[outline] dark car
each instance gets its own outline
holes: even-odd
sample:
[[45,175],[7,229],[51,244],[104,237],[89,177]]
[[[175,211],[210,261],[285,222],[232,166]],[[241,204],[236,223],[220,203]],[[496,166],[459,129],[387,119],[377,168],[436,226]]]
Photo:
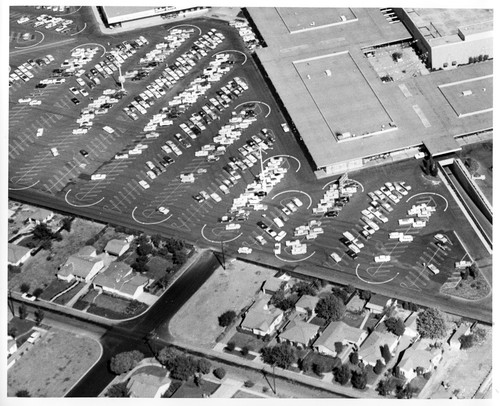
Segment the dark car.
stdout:
[[174,161],[171,157],[167,156],[166,155],[163,159],[167,165],[169,165],[173,163]]
[[204,198],[201,194],[197,194],[192,197],[199,203],[201,203],[205,200]]
[[71,101],[76,105],[77,105],[81,102],[76,98],[72,98]]
[[255,196],[262,197],[267,195],[267,192],[263,191],[258,191],[254,193]]
[[326,217],[337,217],[339,213],[338,211],[328,211],[323,215]]
[[341,237],[340,240],[340,242],[346,245],[349,245],[351,243],[347,238],[343,237]]
[[80,153],[83,157],[86,157],[90,154],[85,150],[83,149],[79,151]]
[[266,229],[267,227],[265,223],[261,221],[258,221],[257,224],[261,229]]
[[45,88],[47,85],[43,83],[40,83],[36,85],[35,88]]
[[347,250],[346,252],[349,257],[354,260],[359,256],[355,253],[355,252],[351,250]]

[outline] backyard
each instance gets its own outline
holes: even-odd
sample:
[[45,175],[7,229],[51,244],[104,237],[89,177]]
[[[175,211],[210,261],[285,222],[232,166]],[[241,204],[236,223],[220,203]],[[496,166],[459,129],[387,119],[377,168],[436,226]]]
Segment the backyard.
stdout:
[[14,396],[18,390],[28,390],[32,397],[62,397],[101,356],[101,348],[98,342],[88,337],[73,334],[67,331],[51,328],[48,333],[18,360],[8,371],[8,396]]

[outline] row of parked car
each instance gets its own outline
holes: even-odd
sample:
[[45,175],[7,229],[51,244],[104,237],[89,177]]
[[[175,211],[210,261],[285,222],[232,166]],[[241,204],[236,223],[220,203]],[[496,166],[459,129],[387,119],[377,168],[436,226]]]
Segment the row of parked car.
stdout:
[[260,44],[255,34],[250,26],[246,20],[238,20],[234,20],[229,22],[229,24],[237,29],[239,34],[247,47],[252,51]]
[[70,31],[70,27],[74,22],[70,19],[44,14],[42,14],[33,19],[27,15],[23,16],[17,20],[17,24],[26,24],[32,22],[35,28],[44,28],[50,30],[54,29],[57,32],[63,33],[67,33]]
[[[28,61],[20,65],[11,72],[9,76],[9,86],[10,88],[15,81],[20,81],[27,82],[35,77],[32,71],[37,64],[33,59],[29,59]],[[50,57],[50,61],[53,61],[54,59],[50,54],[46,57]]]

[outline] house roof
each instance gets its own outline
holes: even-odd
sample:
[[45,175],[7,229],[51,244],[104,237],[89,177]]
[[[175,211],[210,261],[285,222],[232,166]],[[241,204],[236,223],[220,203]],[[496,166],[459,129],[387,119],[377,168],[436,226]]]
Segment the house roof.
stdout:
[[252,305],[241,324],[242,327],[249,329],[258,329],[262,331],[267,331],[272,323],[284,312],[279,309],[272,306],[269,308],[264,307],[267,302],[264,300],[259,300]]
[[281,279],[274,277],[271,278],[266,280],[264,285],[264,289],[267,290],[274,292],[278,291],[281,287],[282,284],[284,284],[284,281]]
[[96,254],[96,248],[92,246],[88,245],[83,247],[78,251],[78,255],[83,256],[95,256]]
[[148,278],[144,276],[132,271],[132,268],[123,262],[112,262],[105,271],[98,275],[94,280],[94,284],[121,292],[126,294],[133,295],[139,286],[143,286],[148,282]]
[[29,218],[40,221],[44,220],[54,214],[52,213],[54,212],[41,208],[39,208],[29,215]]
[[127,246],[127,250],[130,245],[129,243],[124,240],[113,239],[109,241],[105,247],[105,251],[111,254],[118,255],[125,246]]
[[354,294],[346,305],[346,310],[356,310],[361,309],[365,306],[366,300],[361,299],[357,294]]
[[295,303],[296,308],[299,307],[306,309],[314,310],[316,305],[319,301],[319,297],[315,296],[308,295],[304,295],[300,297],[300,299]]
[[127,388],[130,390],[131,397],[142,398],[154,398],[157,392],[160,387],[170,383],[172,381],[167,376],[161,377],[144,373],[140,373],[132,376],[127,384]]
[[385,307],[392,299],[386,296],[378,294],[373,294],[367,304],[367,306],[378,306]]
[[418,367],[422,367],[427,368],[432,360],[440,351],[438,348],[428,349],[428,344],[422,341],[418,341],[411,346],[412,347],[407,348],[399,364],[398,364],[401,369],[412,370]]
[[8,243],[8,262],[12,263],[16,263],[20,260],[29,252],[31,252],[31,249],[26,247],[10,243]]
[[320,327],[300,320],[297,321],[293,321],[289,323],[284,331],[280,334],[280,338],[288,340],[292,342],[299,343],[307,345],[312,338],[316,335]]
[[358,341],[363,334],[365,334],[364,330],[350,326],[342,321],[334,321],[336,322],[331,322],[318,339],[314,342],[314,346],[321,345],[335,352],[335,342],[341,342],[346,341],[354,343]]
[[374,331],[368,337],[362,344],[359,349],[358,354],[360,358],[368,363],[372,363],[377,361],[378,359],[382,359],[381,349],[386,343],[390,348],[398,340],[397,336],[391,333],[386,333]]
[[69,257],[58,273],[59,275],[64,276],[72,275],[81,277],[86,278],[89,274],[96,263],[102,261],[100,258],[88,256],[84,256],[77,254]]

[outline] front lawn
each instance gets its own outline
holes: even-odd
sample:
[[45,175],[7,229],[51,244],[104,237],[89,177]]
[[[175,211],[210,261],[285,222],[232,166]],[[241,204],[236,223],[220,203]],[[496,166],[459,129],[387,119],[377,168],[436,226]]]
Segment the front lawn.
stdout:
[[144,374],[156,376],[161,378],[165,377],[168,371],[164,368],[160,366],[150,365],[149,365],[139,368],[130,375],[130,378],[135,375],[140,374]]
[[[234,335],[229,339],[227,340],[228,344],[230,342],[234,342],[236,347],[242,348],[246,346],[249,350],[254,351],[260,353],[260,350],[269,344],[253,335],[252,335],[236,331]],[[237,351],[233,351],[234,353]]]
[[33,326],[35,326],[35,322],[31,320],[25,319],[21,319],[18,317],[13,317],[8,324],[8,332],[11,328],[15,330],[14,331],[16,340],[19,347],[29,337],[29,333]]
[[94,289],[89,289],[89,290],[84,296],[79,298],[73,306],[73,308],[78,310],[82,310],[89,306],[99,294],[99,291],[98,291]]
[[86,287],[86,283],[78,283],[78,284],[67,292],[63,294],[56,299],[53,302],[61,305],[65,305],[68,302],[77,294],[83,289]]
[[192,378],[188,381],[182,382],[181,386],[179,387],[171,397],[174,398],[190,398],[188,399],[197,398],[202,398],[206,395],[210,395],[214,393],[221,385],[210,381],[204,380],[202,384],[198,387],[194,382]]
[[467,280],[461,280],[456,287],[452,288],[448,287],[449,288],[441,287],[441,293],[466,299],[471,300],[477,300],[483,298],[489,294],[491,290],[483,275],[481,271],[480,271],[477,277],[473,280],[470,276]]
[[68,288],[73,282],[68,282],[61,280],[56,277],[43,291],[43,293],[38,297],[41,299],[49,301],[56,295],[61,292]]
[[358,314],[348,311],[346,311],[342,320],[344,322],[348,325],[355,328],[359,328],[361,325],[365,317],[365,312],[360,313]]
[[98,295],[88,309],[87,312],[108,318],[115,319],[123,319],[132,317],[145,311],[149,307],[145,304],[140,302],[102,293],[103,294]]

